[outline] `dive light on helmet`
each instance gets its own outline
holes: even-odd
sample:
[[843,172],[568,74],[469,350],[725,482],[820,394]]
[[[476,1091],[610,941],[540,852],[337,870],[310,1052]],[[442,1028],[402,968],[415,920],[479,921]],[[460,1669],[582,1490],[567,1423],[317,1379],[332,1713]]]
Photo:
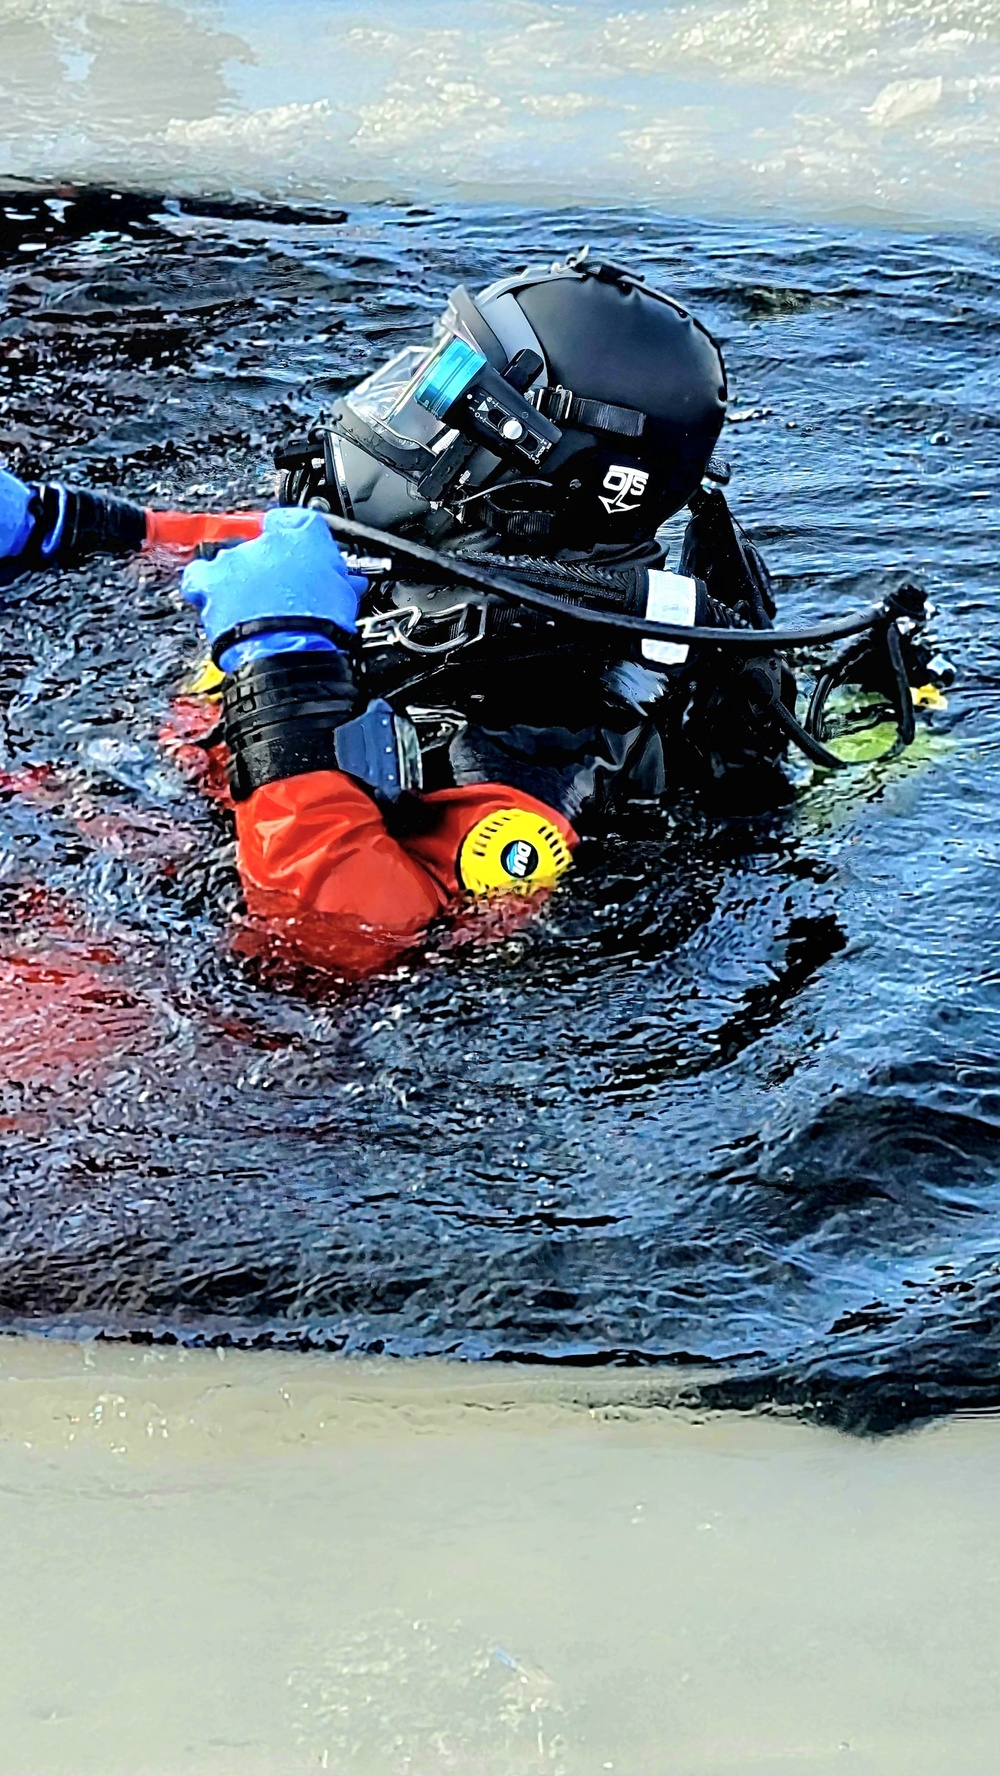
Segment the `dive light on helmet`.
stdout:
[[504,376],[492,367],[484,355],[457,335],[433,358],[412,392],[417,403],[451,428],[476,441],[500,457],[517,459],[530,467],[539,466],[562,435],[558,427],[537,412],[508,378],[510,371],[533,378],[543,366],[538,354],[520,352]]

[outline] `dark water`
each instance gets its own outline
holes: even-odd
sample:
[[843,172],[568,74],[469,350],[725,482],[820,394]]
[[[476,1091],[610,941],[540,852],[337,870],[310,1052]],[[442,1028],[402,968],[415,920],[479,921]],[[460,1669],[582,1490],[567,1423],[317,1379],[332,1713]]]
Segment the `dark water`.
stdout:
[[1000,654],[996,643],[1000,298],[994,243],[983,239],[660,222],[648,215],[375,210],[186,213],[155,201],[82,197],[49,203],[11,194],[0,234],[0,455],[30,475],[62,473],[158,502],[251,503],[269,487],[269,451],[440,306],[445,291],[586,239],[650,268],[723,336],[733,384],[733,502],[777,569],[784,618],[833,613],[912,576],[929,587],[959,683],[906,758],[839,781],[810,783],[781,812],[728,822],[682,806],[637,812],[630,828],[585,847],[571,883],[529,927],[486,944],[432,938],[423,957],[364,987],[280,979],[232,952],[239,897],[225,823],[162,755],[156,735],[197,640],[165,569],[112,564],[14,588],[0,613],[4,766],[0,827],[0,1127],[0,1323],[9,1327],[550,1361],[710,1364],[707,1403],[786,1402],[854,1428],[886,1428],[959,1406],[1000,1404],[1000,958],[997,947]]

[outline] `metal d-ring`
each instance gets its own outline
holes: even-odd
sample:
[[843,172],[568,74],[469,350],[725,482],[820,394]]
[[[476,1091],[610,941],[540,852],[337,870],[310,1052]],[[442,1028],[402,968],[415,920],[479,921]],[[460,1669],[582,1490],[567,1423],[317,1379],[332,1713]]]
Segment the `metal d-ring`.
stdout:
[[[485,603],[469,599],[441,611],[429,612],[413,604],[359,619],[363,648],[395,643],[417,654],[434,655],[475,644],[483,639],[486,630],[487,610]],[[420,641],[414,637],[419,628],[434,630],[450,622],[453,628],[443,641]]]

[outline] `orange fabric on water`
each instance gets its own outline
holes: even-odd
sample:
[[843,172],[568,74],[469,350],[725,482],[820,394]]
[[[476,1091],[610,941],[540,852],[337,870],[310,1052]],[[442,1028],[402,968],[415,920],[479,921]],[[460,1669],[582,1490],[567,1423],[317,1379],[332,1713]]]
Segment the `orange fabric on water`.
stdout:
[[151,1009],[128,991],[112,958],[103,951],[82,949],[73,952],[54,949],[39,955],[0,955],[0,1083],[37,1086],[86,1072],[91,1080],[149,1043],[152,1028]]
[[158,734],[159,743],[189,779],[193,782],[212,800],[226,804],[230,803],[225,750],[221,744],[206,747],[203,740],[218,726],[220,715],[219,705],[202,697],[183,695],[175,698]]
[[255,538],[261,533],[264,513],[259,511],[217,514],[146,510],[146,544],[150,547],[158,546],[192,551],[200,544],[236,539],[247,540]]

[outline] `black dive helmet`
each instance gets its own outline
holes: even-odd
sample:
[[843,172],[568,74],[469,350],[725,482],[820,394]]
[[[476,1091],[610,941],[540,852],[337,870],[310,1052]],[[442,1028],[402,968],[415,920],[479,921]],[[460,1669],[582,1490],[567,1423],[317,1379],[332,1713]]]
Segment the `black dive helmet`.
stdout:
[[631,272],[595,258],[585,249],[554,266],[500,280],[473,297],[462,285],[453,292],[432,343],[407,347],[341,399],[310,445],[278,453],[284,502],[325,505],[333,514],[404,534],[415,529],[443,541],[461,527],[492,532],[510,550],[553,552],[563,548],[628,547],[645,540],[688,501],[704,477],[722,426],[727,395],[724,365],[717,341],[685,309]]

